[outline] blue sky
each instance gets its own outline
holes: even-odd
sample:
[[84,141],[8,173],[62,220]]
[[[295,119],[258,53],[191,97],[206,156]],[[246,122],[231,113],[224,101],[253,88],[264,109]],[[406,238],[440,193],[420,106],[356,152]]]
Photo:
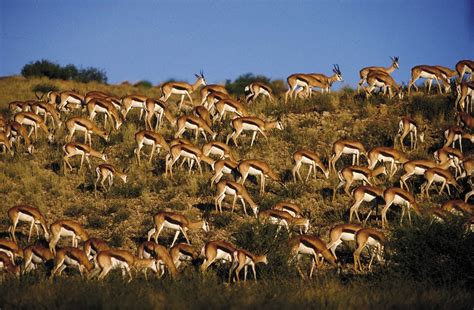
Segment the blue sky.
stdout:
[[0,76],[18,74],[25,63],[41,59],[47,59],[63,65],[71,63],[79,67],[97,67],[105,70],[111,84],[127,80],[133,82],[145,79],[157,84],[170,78],[192,81],[195,73],[203,69],[209,83],[220,82],[248,72],[265,75],[274,79],[283,79],[295,72],[312,72],[331,73],[332,64],[339,64],[346,84],[355,86],[358,80],[358,70],[367,65],[390,65],[390,56],[400,56],[400,69],[393,75],[398,82],[410,80],[410,67],[421,64],[438,64],[453,67],[459,59],[474,59],[474,5],[467,1],[446,1],[372,0],[364,1],[258,0],[220,1],[214,0],[136,1],[0,0]]

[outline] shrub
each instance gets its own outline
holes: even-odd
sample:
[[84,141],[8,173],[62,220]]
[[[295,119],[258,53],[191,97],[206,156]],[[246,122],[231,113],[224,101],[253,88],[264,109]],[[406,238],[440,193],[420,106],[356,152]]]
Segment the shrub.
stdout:
[[50,91],[59,91],[59,88],[53,84],[43,83],[44,84],[39,84],[35,85],[32,89],[32,91],[36,93],[37,92],[44,94]]
[[77,217],[83,214],[84,214],[84,208],[81,206],[73,205],[66,208],[63,213],[65,216],[73,218]]
[[87,82],[96,81],[100,83],[107,83],[107,77],[105,71],[93,67],[89,67],[84,69],[77,69],[75,65],[69,64],[64,67],[50,61],[44,59],[38,61],[29,63],[22,68],[21,73],[24,77],[40,77],[45,76],[52,79],[72,80],[87,83]]
[[246,86],[253,82],[261,82],[267,84],[271,86],[269,78],[262,75],[258,75],[256,76],[251,73],[248,73],[241,75],[235,79],[232,83],[231,80],[226,80],[225,86],[229,93],[234,95],[238,97],[244,94],[244,90]]
[[88,217],[88,227],[98,229],[104,228],[106,226],[106,222],[103,218],[96,214],[90,214]]
[[474,253],[474,235],[471,231],[466,233],[464,227],[459,219],[454,219],[447,223],[432,222],[426,219],[417,219],[412,226],[404,227],[399,227],[394,230],[388,248],[391,253],[389,257],[389,261],[393,270],[401,273],[406,277],[410,277],[418,281],[429,281],[438,284],[454,284],[467,285],[471,288],[474,284],[474,259],[472,253]]
[[150,81],[146,80],[142,80],[134,84],[134,87],[144,88],[148,89],[153,87],[152,83]]

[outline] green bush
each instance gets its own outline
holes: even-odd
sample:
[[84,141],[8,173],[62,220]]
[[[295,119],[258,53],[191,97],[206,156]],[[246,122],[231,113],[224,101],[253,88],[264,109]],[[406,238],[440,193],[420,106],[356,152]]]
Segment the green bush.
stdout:
[[474,282],[474,234],[471,232],[466,232],[461,220],[455,219],[447,223],[432,222],[427,219],[417,219],[413,225],[405,227],[399,227],[394,230],[388,245],[389,261],[392,269],[396,272],[402,273],[405,277],[420,281],[428,281],[438,284],[453,284],[466,285],[473,288]]
[[146,80],[142,80],[134,84],[134,87],[143,88],[148,89],[153,87],[153,85],[150,81]]
[[96,81],[100,83],[107,83],[107,77],[105,71],[93,67],[89,67],[84,69],[77,69],[75,65],[69,64],[64,67],[50,61],[43,59],[38,61],[27,64],[22,68],[21,73],[24,77],[40,77],[45,76],[51,79],[73,80],[75,81],[87,83],[87,82]]

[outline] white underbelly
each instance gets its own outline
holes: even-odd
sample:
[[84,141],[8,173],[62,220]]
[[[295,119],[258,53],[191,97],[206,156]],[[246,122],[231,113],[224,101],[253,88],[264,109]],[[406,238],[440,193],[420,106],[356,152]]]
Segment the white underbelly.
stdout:
[[71,266],[78,267],[81,265],[78,261],[68,256],[65,256],[64,262],[67,266]]
[[367,193],[365,193],[363,197],[363,201],[369,202],[375,199],[376,197],[375,195]]
[[254,168],[252,167],[251,166],[248,170],[248,173],[251,175],[261,175],[262,173],[262,171]]
[[420,75],[420,78],[432,79],[436,78],[436,75],[434,74],[422,71]]
[[359,154],[359,150],[353,148],[345,147],[342,150],[342,154],[353,154],[357,155]]
[[377,240],[369,236],[367,240],[367,244],[370,246],[376,246],[380,244],[381,243]]
[[20,212],[19,211],[18,216],[19,221],[31,222],[35,220],[33,216]]
[[354,181],[359,180],[367,180],[367,179],[366,175],[356,172],[353,172],[353,179]]
[[311,255],[315,255],[315,252],[313,248],[305,246],[301,241],[298,249],[298,253],[300,254]]
[[344,232],[340,235],[340,239],[343,241],[351,241],[355,240],[355,235],[354,233]]
[[427,169],[425,168],[420,167],[417,167],[414,169],[414,173],[417,175],[424,175],[424,174]]
[[243,123],[242,127],[244,131],[245,130],[258,131],[259,129],[259,127],[255,125],[251,124]]
[[190,129],[198,129],[199,127],[198,125],[186,122],[188,123],[185,124],[185,128]]
[[302,163],[307,164],[313,165],[314,164],[314,160],[310,159],[310,158],[303,156],[301,160]]
[[398,205],[407,205],[410,203],[407,200],[397,195],[396,195],[393,200],[393,204]]
[[434,174],[433,179],[434,182],[440,183],[445,181],[446,179],[443,177],[437,174]]
[[164,227],[167,228],[175,230],[180,230],[181,228],[181,226],[177,224],[171,223],[167,221],[164,222]]
[[88,129],[84,126],[80,125],[76,123],[74,126],[74,130],[81,131],[87,131]]
[[128,264],[125,262],[120,260],[113,257],[111,257],[111,265],[112,269],[126,269],[128,268]]
[[393,157],[385,156],[380,154],[377,159],[379,160],[377,161],[384,162],[392,162],[390,163],[394,162],[394,158]]
[[74,237],[76,235],[73,231],[66,229],[62,227],[60,231],[60,236],[67,237]]
[[228,253],[219,249],[217,249],[217,251],[215,259],[218,260],[224,260],[230,262],[232,261],[232,256]]
[[234,189],[227,186],[226,185],[225,192],[226,194],[231,195],[236,195],[237,193],[238,192]]

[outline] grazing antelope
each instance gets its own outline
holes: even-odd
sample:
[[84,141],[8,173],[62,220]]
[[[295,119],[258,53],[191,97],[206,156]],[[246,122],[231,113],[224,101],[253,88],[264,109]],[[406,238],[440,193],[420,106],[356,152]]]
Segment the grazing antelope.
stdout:
[[72,237],[72,246],[77,248],[79,240],[85,241],[89,239],[89,236],[82,226],[82,225],[75,221],[69,220],[58,220],[50,225],[51,237],[49,244],[49,249],[56,255],[56,245],[61,237]]
[[259,212],[258,218],[264,222],[276,225],[278,226],[276,232],[275,239],[282,227],[285,227],[289,234],[290,232],[290,225],[294,226],[299,228],[300,234],[307,233],[308,229],[309,231],[310,224],[309,220],[305,218],[299,217],[298,218],[294,217],[289,213],[285,211],[273,209],[270,209]]
[[[210,266],[213,263],[217,260],[223,261],[224,262],[233,263],[234,253],[237,249],[234,245],[228,242],[224,241],[208,241],[203,247],[201,251],[201,256],[205,257],[204,258],[204,262],[200,267],[201,272],[205,272]],[[229,280],[230,282],[232,271],[232,264],[229,273]]]
[[458,117],[458,124],[462,124],[462,125],[467,127],[472,130],[473,128],[474,130],[474,117],[472,117],[469,113],[463,112],[459,112]]
[[2,148],[2,152],[4,153],[9,152],[12,157],[14,156],[14,152],[12,144],[10,139],[7,134],[7,133],[2,131],[1,133],[0,131],[0,145]]
[[120,269],[122,272],[122,277],[125,278],[125,275],[128,274],[129,278],[128,282],[131,282],[132,278],[131,269],[133,266],[136,259],[134,255],[130,251],[117,249],[110,249],[103,251],[99,252],[96,258],[97,264],[100,269],[100,272],[98,276],[98,280],[103,280],[111,270],[116,269]]
[[40,101],[35,103],[35,104],[31,106],[31,111],[35,113],[36,114],[45,116],[44,117],[43,121],[46,125],[48,117],[52,120],[51,121],[53,128],[54,129],[58,128],[59,129],[62,125],[62,123],[60,119],[60,115],[55,105]]
[[277,173],[269,167],[269,166],[266,162],[256,159],[250,159],[246,160],[243,160],[238,163],[237,169],[241,176],[239,183],[244,184],[246,180],[249,175],[260,176],[260,193],[264,193],[265,189],[265,177],[268,177],[274,181],[278,182],[282,184],[282,183]]
[[[416,148],[417,144],[418,136],[418,127],[416,123],[411,117],[407,116],[405,116],[400,120],[399,125],[399,129],[397,134],[394,140],[398,137],[399,137],[399,141],[403,151],[405,152],[405,147],[403,142],[405,138],[409,133],[410,137],[410,147],[412,150]],[[419,138],[422,143],[424,142],[424,133],[423,131],[419,134]]]
[[[72,109],[77,109],[82,108],[82,105],[84,101],[84,96],[81,95],[73,91],[63,91],[59,93],[59,99],[58,110],[60,111],[64,111],[68,112]],[[58,99],[56,99],[56,104],[58,101]],[[52,103],[54,102],[49,102]]]
[[309,78],[308,74],[296,73],[298,74],[293,74],[287,77],[287,82],[289,86],[288,90],[285,94],[285,103],[288,103],[288,98],[292,99],[293,95],[296,99],[296,95],[294,96],[296,90],[297,90],[298,87],[302,88],[310,84],[309,82]]
[[217,194],[215,200],[215,207],[217,212],[222,212],[222,202],[227,194],[233,196],[232,211],[233,212],[236,200],[239,198],[242,204],[245,216],[247,214],[245,202],[246,201],[248,202],[256,218],[257,217],[258,211],[258,207],[249,194],[244,185],[233,181],[227,180],[222,180],[217,183]]
[[333,254],[337,260],[336,251],[337,247],[344,241],[348,242],[355,241],[355,236],[358,231],[363,228],[361,225],[347,223],[349,224],[342,224],[336,225],[331,228],[329,232],[329,237],[330,241],[327,246]]
[[92,149],[92,147],[86,144],[79,143],[75,142],[71,142],[66,144],[63,148],[65,155],[63,158],[64,164],[64,169],[66,169],[66,164],[72,172],[72,166],[69,162],[69,158],[79,155],[81,156],[81,162],[79,170],[81,170],[84,160],[86,160],[90,169],[91,169],[90,159],[89,158],[90,156],[98,158],[104,160],[102,161],[107,161],[107,155]]
[[[372,186],[367,186],[363,185],[358,187],[352,192],[352,196],[354,199],[354,204],[350,208],[350,217],[349,222],[352,222],[352,217],[354,213],[359,222],[361,222],[359,217],[358,210],[362,202],[371,202],[378,198],[382,198],[384,190],[380,188]],[[365,223],[370,216],[372,211],[371,209],[364,223]],[[375,205],[375,210],[378,210],[377,205]]]
[[227,145],[231,138],[236,146],[238,146],[237,139],[241,134],[244,130],[253,132],[250,146],[252,147],[257,134],[257,133],[261,133],[265,138],[268,142],[268,138],[264,132],[275,128],[283,131],[283,124],[279,121],[265,121],[257,117],[238,117],[240,118],[235,118],[231,121],[231,125],[233,129],[233,132],[227,136],[226,143]]
[[463,82],[459,85],[457,85],[457,97],[455,103],[455,109],[459,106],[461,110],[468,113],[472,112],[473,108],[472,103],[472,99],[474,92],[474,82]]
[[148,231],[147,238],[148,242],[153,237],[156,243],[158,243],[158,238],[163,228],[168,228],[176,231],[171,246],[172,247],[176,241],[180,233],[183,234],[188,244],[191,244],[187,235],[187,231],[190,230],[202,229],[206,232],[210,231],[208,222],[204,220],[194,221],[189,220],[186,216],[177,213],[171,212],[161,211],[153,216],[154,223],[154,227]]
[[214,167],[214,175],[211,179],[211,187],[212,187],[214,183],[218,183],[224,174],[232,174],[236,169],[239,163],[231,158],[226,158],[228,159],[222,159],[215,162]]
[[141,120],[145,109],[145,104],[148,98],[148,97],[140,95],[129,95],[122,98],[122,108],[121,112],[124,120],[126,120],[126,117],[129,112],[132,108],[139,108],[140,110],[139,120]]
[[201,176],[202,174],[202,167],[200,162],[203,161],[211,166],[213,170],[215,161],[208,156],[204,155],[202,151],[197,147],[193,145],[183,144],[179,144],[170,148],[170,152],[166,155],[165,160],[166,166],[165,175],[168,175],[168,171],[170,173],[170,177],[173,177],[172,167],[181,156],[187,158],[191,160],[189,167],[189,175],[191,171],[195,161],[199,169]]
[[135,140],[138,146],[134,150],[134,154],[136,155],[138,164],[139,166],[141,163],[140,156],[140,152],[144,145],[151,145],[151,151],[149,157],[149,163],[151,163],[156,150],[157,156],[160,152],[161,148],[164,148],[168,152],[171,150],[168,144],[165,140],[162,135],[156,132],[147,130],[142,130],[135,133]]
[[384,166],[381,166],[377,168],[372,170],[366,167],[360,166],[347,166],[337,173],[340,181],[336,187],[333,192],[333,200],[334,200],[337,190],[343,186],[344,186],[344,190],[347,195],[350,196],[350,192],[349,191],[350,187],[354,181],[362,181],[367,184],[372,185],[370,179],[374,178],[382,174],[386,175],[386,170]]
[[281,202],[278,202],[278,203],[274,205],[272,209],[277,210],[284,211],[288,213],[292,216],[298,218],[302,217],[302,211],[300,207],[297,204],[285,201]]
[[463,79],[465,74],[470,74],[470,76],[467,80],[472,81],[472,74],[474,70],[474,61],[470,60],[460,60],[456,65],[455,67],[458,75],[458,83],[462,82]]
[[213,126],[212,125],[212,121],[211,114],[208,109],[204,106],[202,105],[198,105],[200,106],[196,106],[193,110],[193,115],[199,117],[204,120],[209,127]]
[[41,245],[30,245],[23,249],[24,255],[24,273],[29,272],[37,268],[36,265],[44,264],[50,261],[53,261],[55,257],[53,253],[48,248]]
[[365,88],[367,98],[369,98],[371,94],[377,86],[384,89],[384,95],[386,90],[388,87],[389,95],[390,100],[396,95],[399,99],[403,99],[403,91],[402,86],[397,84],[393,78],[388,74],[382,71],[370,71],[367,76],[367,82],[369,87]]
[[[154,242],[149,241],[145,241],[138,247],[137,252],[137,256],[140,260],[144,260],[152,258],[156,259],[158,270],[159,268],[160,272],[159,278],[163,276],[165,270],[164,267],[168,268],[169,271],[172,278],[176,278],[178,274],[177,266],[176,266],[173,258],[167,248]],[[144,269],[145,279],[146,277],[146,269]],[[135,261],[135,266],[137,265],[137,261]]]
[[38,127],[47,135],[48,141],[52,142],[53,140],[53,134],[49,132],[49,131],[42,118],[38,115],[34,113],[30,112],[22,112],[15,114],[13,119],[20,124],[26,126],[30,126],[32,127],[27,137],[31,136],[32,132],[36,133],[35,134],[35,139],[37,139],[37,131]]
[[462,153],[462,139],[466,139],[471,141],[471,143],[474,143],[474,135],[464,132],[463,128],[455,125],[456,126],[451,126],[451,127],[444,131],[445,141],[445,142],[444,146],[448,146],[452,145],[453,149],[455,146],[455,142],[458,141],[460,150]]
[[93,121],[86,118],[79,116],[75,116],[77,117],[72,117],[65,122],[67,130],[70,132],[66,137],[66,142],[70,142],[76,130],[84,132],[84,144],[88,141],[90,146],[92,145],[91,135],[93,133],[105,139],[105,141],[109,141],[109,133],[106,131],[99,128]]
[[154,129],[156,132],[161,126],[163,115],[169,121],[172,126],[176,126],[177,120],[163,101],[149,98],[144,102],[145,108],[145,124],[147,129],[152,130],[153,128],[152,123],[152,119],[155,115],[157,120]]
[[204,107],[207,108],[210,113],[215,114],[215,103],[221,100],[227,99],[231,99],[232,97],[226,93],[218,92],[211,92],[206,98],[204,103],[203,104]]
[[466,202],[462,200],[450,200],[448,201],[447,201],[442,204],[441,209],[452,213],[457,215],[464,216],[470,216],[474,215],[474,205],[469,204]]
[[366,82],[369,72],[374,71],[382,71],[388,74],[391,74],[395,69],[399,69],[399,57],[390,57],[392,61],[392,62],[391,66],[387,67],[375,67],[377,66],[366,67],[360,70],[359,74],[361,79],[358,83],[357,91],[359,92],[362,85]]
[[333,68],[333,75],[329,77],[323,74],[313,73],[305,75],[306,79],[306,83],[303,83],[303,87],[295,91],[295,96],[298,96],[298,94],[301,90],[305,90],[306,95],[308,98],[311,97],[313,88],[320,88],[322,93],[326,92],[329,93],[331,87],[334,82],[339,81],[343,81],[342,74],[337,64]]
[[199,254],[192,245],[190,245],[186,243],[179,243],[170,248],[170,253],[171,257],[176,268],[177,270],[180,266],[184,262],[192,261],[198,259],[199,255]]
[[15,121],[10,121],[8,124],[8,128],[9,138],[11,143],[16,142],[16,148],[19,149],[20,142],[20,138],[22,138],[25,144],[26,150],[27,148],[28,153],[32,154],[34,149],[34,146],[32,145],[30,140],[28,134],[27,130],[25,126]]
[[193,101],[190,95],[192,93],[200,86],[202,85],[206,86],[206,82],[202,70],[199,75],[195,74],[197,79],[194,84],[191,84],[183,82],[170,82],[162,84],[161,87],[162,97],[159,99],[166,102],[172,94],[176,94],[181,95],[181,100],[178,108],[180,111],[185,97],[186,95],[189,99],[192,106],[193,105]]
[[449,188],[449,185],[453,185],[457,190],[461,189],[460,185],[457,182],[454,176],[447,170],[435,167],[426,170],[424,175],[426,182],[421,185],[421,194],[425,193],[428,198],[430,198],[429,193],[429,189],[433,182],[438,183],[443,183],[438,193],[440,194],[446,186],[448,195],[452,195]]
[[207,138],[206,133],[210,135],[212,140],[216,139],[217,133],[213,131],[203,119],[194,115],[184,115],[177,119],[177,125],[178,129],[174,137],[176,138],[180,138],[186,129],[195,130],[195,140],[197,140],[200,132],[207,142]]
[[29,105],[26,103],[28,102],[20,101],[13,101],[8,104],[9,109],[11,113],[16,114],[14,113],[24,112],[28,112],[29,110]]
[[249,116],[249,114],[246,107],[240,102],[231,98],[227,98],[220,100],[215,103],[215,107],[217,112],[214,117],[214,121],[219,120],[217,121],[222,121],[222,120],[227,112],[233,113],[238,117],[245,117]]
[[245,87],[244,91],[245,91],[246,96],[245,98],[247,103],[249,103],[256,100],[260,94],[261,95],[266,96],[271,101],[269,102],[274,102],[275,99],[271,87],[263,83],[259,82],[252,82],[252,83]]
[[386,215],[389,209],[392,204],[402,206],[402,211],[400,220],[400,224],[402,224],[403,219],[405,212],[405,208],[407,209],[408,217],[411,224],[411,215],[410,211],[411,207],[419,216],[420,212],[416,203],[414,196],[409,192],[403,189],[395,187],[386,189],[383,193],[383,197],[385,201],[385,205],[381,212],[382,222],[382,228],[388,227],[388,221]]
[[[313,272],[316,267],[320,267],[325,259],[329,263],[335,267],[340,271],[340,265],[332,252],[328,250],[327,244],[319,238],[311,235],[300,235],[288,240],[291,248],[291,256],[295,259],[296,257],[296,267],[298,271],[302,278],[306,278],[305,277],[299,265],[300,260],[302,255],[310,255],[312,262],[309,275],[309,278],[312,278]],[[319,257],[322,256],[322,260],[320,262]]]
[[333,143],[333,149],[332,147],[333,154],[329,161],[330,170],[332,168],[335,173],[337,172],[335,166],[338,159],[344,154],[352,155],[352,165],[360,165],[359,158],[361,155],[367,158],[367,152],[363,144],[357,141],[341,139]]
[[209,84],[201,88],[200,93],[202,99],[201,104],[202,105],[207,105],[204,103],[208,102],[207,100],[209,95],[213,93],[219,93],[223,94],[228,95],[228,92],[224,85],[213,84]]
[[210,154],[219,156],[219,159],[230,158],[232,159],[233,157],[231,153],[231,148],[226,144],[222,142],[216,141],[212,141],[203,145],[202,150],[203,154],[207,156],[212,155]]
[[370,270],[374,258],[376,257],[378,261],[382,264],[384,263],[383,255],[385,240],[385,236],[382,232],[372,228],[361,228],[356,234],[355,238],[357,247],[353,254],[354,260],[354,267],[355,271],[362,271],[362,265],[360,260],[360,256],[363,250],[367,247],[371,248],[371,258],[368,267],[369,271]]
[[408,161],[408,159],[405,153],[390,147],[375,147],[369,151],[367,158],[368,162],[368,169],[373,170],[378,162],[380,162],[383,164],[386,162],[390,162],[390,168],[389,175],[390,179],[396,173],[397,169],[397,164],[403,164]]
[[74,267],[78,269],[82,278],[84,275],[84,273],[90,273],[94,268],[93,262],[89,261],[87,256],[83,250],[76,247],[65,247],[57,250],[57,252],[54,252],[55,256],[55,264],[50,277],[51,279],[56,275],[60,276],[65,268],[70,267]]
[[412,160],[407,162],[403,164],[403,168],[405,172],[400,178],[400,186],[401,188],[405,187],[408,191],[409,189],[407,182],[408,179],[415,175],[424,175],[425,171],[430,168],[434,168],[435,167],[443,169],[447,169],[450,167],[456,167],[454,163],[453,159],[449,158],[442,163],[436,163],[430,160]]
[[445,146],[440,149],[434,152],[434,156],[438,163],[444,163],[449,160],[452,159],[454,163],[456,170],[456,176],[459,171],[459,173],[463,172],[461,170],[460,163],[464,160],[464,156],[462,152],[458,149],[453,148],[446,146]]
[[415,83],[418,79],[423,78],[429,79],[428,86],[428,94],[430,93],[431,85],[431,80],[434,79],[437,83],[440,92],[442,95],[442,90],[440,80],[445,84],[449,84],[449,81],[443,71],[440,70],[434,66],[422,65],[412,67],[411,72],[411,79],[408,85],[408,94],[410,94],[411,89],[412,85],[418,92],[418,88]]
[[102,187],[105,190],[107,190],[104,183],[108,179],[109,187],[108,189],[109,191],[113,184],[113,180],[114,176],[116,176],[121,179],[124,183],[127,183],[127,176],[126,174],[119,171],[113,166],[109,164],[100,164],[96,169],[97,178],[94,184],[94,189],[96,192],[97,188],[97,184],[102,177],[102,179],[100,183]]
[[98,113],[104,113],[104,128],[108,127],[107,126],[107,119],[109,119],[112,124],[115,122],[115,129],[118,130],[123,123],[123,117],[119,113],[114,105],[109,99],[96,98],[89,101],[86,106],[89,114],[89,119],[92,121]]
[[0,241],[0,253],[5,253],[10,259],[13,264],[15,263],[15,259],[24,257],[23,250],[16,242],[6,239],[1,238]]
[[240,280],[240,271],[244,268],[244,283],[247,277],[247,270],[249,265],[252,269],[252,271],[254,276],[254,280],[257,281],[255,265],[261,263],[268,265],[268,260],[266,255],[257,255],[253,254],[246,250],[242,249],[237,249],[233,254],[233,264],[230,270],[234,270],[235,276],[238,283]]
[[300,173],[300,169],[303,164],[309,165],[309,170],[305,182],[307,182],[310,176],[312,171],[314,171],[314,177],[316,180],[316,167],[318,167],[323,173],[327,180],[329,178],[330,168],[326,169],[319,157],[319,155],[309,150],[304,149],[296,151],[293,155],[293,159],[295,164],[292,170],[292,174],[293,176],[294,182],[298,182],[296,176],[297,174],[301,181],[303,181],[302,177]]
[[103,240],[98,238],[88,238],[84,243],[84,244],[83,248],[85,253],[89,260],[93,260],[95,264],[96,262],[96,257],[99,252],[102,251],[110,249],[110,248],[106,241]]
[[83,101],[86,106],[91,100],[99,98],[104,99],[111,96],[110,94],[100,91],[90,91],[85,94],[84,99]]
[[12,223],[8,230],[12,238],[16,243],[15,231],[19,221],[26,222],[30,222],[30,226],[27,243],[29,242],[34,228],[35,226],[38,239],[39,237],[39,225],[43,230],[44,236],[46,240],[49,240],[49,231],[48,231],[46,219],[38,208],[28,205],[17,205],[10,208],[7,212],[8,216]]
[[21,277],[20,276],[20,266],[14,264],[10,259],[6,253],[0,252],[0,271],[4,271],[5,272],[9,275],[11,275],[17,278]]

